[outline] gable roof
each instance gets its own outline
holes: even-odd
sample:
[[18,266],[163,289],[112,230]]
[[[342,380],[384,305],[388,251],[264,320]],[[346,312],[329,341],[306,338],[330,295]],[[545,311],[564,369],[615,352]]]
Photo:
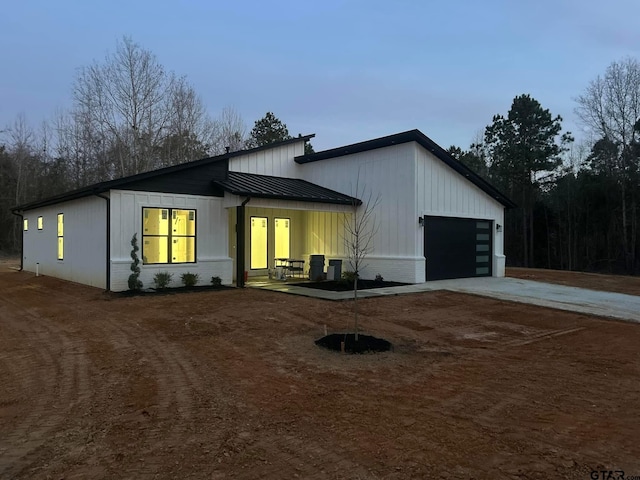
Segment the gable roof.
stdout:
[[[128,189],[138,184],[147,185],[153,180],[161,176],[174,175],[187,170],[210,165],[219,162],[224,163],[221,168],[226,176],[227,161],[232,158],[253,153],[272,148],[302,141],[306,142],[316,134],[310,134],[250,149],[237,151],[162,168],[112,180],[100,182],[74,190],[53,196],[16,206],[10,209],[14,212],[23,211],[99,194],[114,189]],[[207,179],[208,184],[212,179]]]
[[409,131],[349,145],[319,152],[295,157],[297,163],[302,164],[359,153],[372,150],[410,142],[416,142],[454,170],[463,176],[490,196],[508,208],[513,208],[517,205],[486,180],[481,177],[464,164],[455,158],[419,130],[415,129]]
[[350,205],[363,203],[358,199],[301,179],[279,177],[237,172],[229,171],[226,179],[217,179],[212,182],[229,193],[241,196],[260,198],[267,198],[298,201]]

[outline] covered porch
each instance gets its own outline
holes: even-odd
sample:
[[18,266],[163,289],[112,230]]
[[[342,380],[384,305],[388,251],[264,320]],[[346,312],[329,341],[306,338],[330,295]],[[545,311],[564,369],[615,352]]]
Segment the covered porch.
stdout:
[[[229,253],[234,265],[233,282],[242,287],[246,279],[267,280],[283,274],[299,281],[309,278],[311,255],[323,255],[325,268],[330,259],[346,261],[347,255],[344,242],[344,227],[345,215],[351,215],[361,203],[359,199],[298,179],[265,176],[235,172],[229,172],[228,180],[215,182],[225,190],[225,205],[228,215]],[[316,268],[318,257],[314,257]]]

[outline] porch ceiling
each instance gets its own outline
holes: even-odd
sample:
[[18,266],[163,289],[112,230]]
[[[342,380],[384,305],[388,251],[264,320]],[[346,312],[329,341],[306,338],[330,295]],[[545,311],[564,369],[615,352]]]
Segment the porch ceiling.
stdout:
[[288,178],[229,171],[226,180],[213,180],[213,184],[234,195],[259,198],[264,198],[345,205],[362,204],[361,200],[301,179]]

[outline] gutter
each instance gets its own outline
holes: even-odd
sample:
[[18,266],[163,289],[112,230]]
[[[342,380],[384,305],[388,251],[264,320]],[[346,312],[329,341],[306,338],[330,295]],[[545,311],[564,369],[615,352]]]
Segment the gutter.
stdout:
[[106,222],[106,280],[106,290],[110,292],[110,282],[111,278],[110,271],[110,209],[110,197],[108,197],[98,193],[94,195],[107,201]]
[[21,220],[19,225],[20,231],[20,268],[19,272],[23,270],[24,252],[24,232],[23,227],[24,217],[22,213],[19,213],[15,210],[11,210],[12,214],[16,215],[16,216],[20,217]]

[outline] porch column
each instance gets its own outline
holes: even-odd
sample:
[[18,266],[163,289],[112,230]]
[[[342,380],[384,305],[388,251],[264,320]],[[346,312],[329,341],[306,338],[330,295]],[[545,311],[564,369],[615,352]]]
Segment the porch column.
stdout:
[[236,285],[240,288],[244,287],[245,283],[244,279],[245,265],[245,207],[243,203],[242,205],[236,207]]

